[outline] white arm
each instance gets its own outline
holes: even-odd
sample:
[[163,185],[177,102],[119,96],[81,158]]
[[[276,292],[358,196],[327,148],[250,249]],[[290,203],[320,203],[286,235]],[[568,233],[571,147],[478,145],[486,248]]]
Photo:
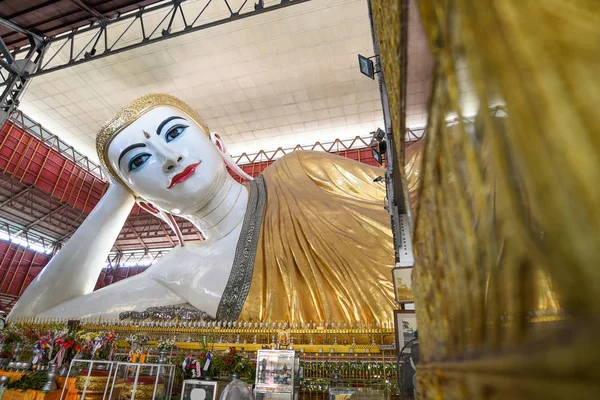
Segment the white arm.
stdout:
[[63,302],[92,292],[110,251],[134,204],[134,197],[124,188],[118,184],[111,183],[107,192],[78,229],[65,245],[51,260],[25,291],[10,313],[9,317],[35,316]]
[[144,311],[151,307],[174,305],[187,302],[153,279],[145,271],[139,274],[120,281],[93,292],[60,304],[42,313],[39,317],[84,318],[118,319],[120,313],[126,311]]

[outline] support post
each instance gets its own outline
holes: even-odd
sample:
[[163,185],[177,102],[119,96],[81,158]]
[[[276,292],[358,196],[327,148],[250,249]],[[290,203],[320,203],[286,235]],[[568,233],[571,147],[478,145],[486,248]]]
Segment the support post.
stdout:
[[19,33],[26,35],[30,44],[29,48],[25,57],[17,60],[0,37],[0,77],[3,77],[4,89],[0,97],[0,126],[2,126],[12,113],[18,107],[20,99],[27,86],[30,75],[36,72],[41,64],[47,44],[41,37],[31,32],[4,18],[0,18],[0,25]]

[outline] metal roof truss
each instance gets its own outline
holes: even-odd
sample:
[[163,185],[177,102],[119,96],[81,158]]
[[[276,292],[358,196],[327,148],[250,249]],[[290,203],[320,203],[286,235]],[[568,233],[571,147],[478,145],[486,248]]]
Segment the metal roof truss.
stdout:
[[[249,0],[245,0],[240,8],[232,8],[229,0],[206,0],[206,4],[199,13],[192,13],[182,6],[187,0],[169,0],[146,7],[141,7],[137,10],[121,14],[111,19],[103,19],[95,22],[89,27],[58,35],[38,45],[32,42],[28,45],[13,52],[11,56],[16,57],[22,54],[28,55],[38,46],[50,49],[43,62],[37,62],[35,70],[23,71],[21,76],[32,77],[41,75],[140,47],[160,41],[235,21],[298,4],[304,3],[311,0],[282,0],[278,3],[270,5],[265,5],[263,0],[259,0],[250,11],[243,10]],[[208,6],[216,2],[223,2],[229,11],[229,16],[213,21],[204,21],[203,17]],[[162,17],[158,23],[151,24],[143,18],[150,13],[161,13]],[[131,35],[133,31],[137,31],[138,42],[127,42],[123,39],[126,34]],[[64,50],[68,48],[69,54],[68,60],[58,60],[56,56]],[[114,29],[119,32],[114,40],[109,40],[109,31]],[[4,79],[0,86],[9,85],[9,81]],[[6,73],[6,66],[3,63],[0,72]],[[123,21],[127,24],[125,30],[121,29]],[[184,24],[173,24],[176,19]]]

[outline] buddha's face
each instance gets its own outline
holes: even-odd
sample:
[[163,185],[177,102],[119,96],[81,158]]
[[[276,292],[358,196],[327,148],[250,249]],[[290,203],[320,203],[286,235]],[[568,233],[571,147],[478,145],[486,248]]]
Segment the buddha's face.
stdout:
[[115,171],[136,195],[165,211],[178,215],[190,214],[206,205],[225,181],[227,173],[220,154],[202,127],[184,113],[174,108],[164,106],[155,108],[147,112],[118,134],[111,142],[108,149],[108,159]]

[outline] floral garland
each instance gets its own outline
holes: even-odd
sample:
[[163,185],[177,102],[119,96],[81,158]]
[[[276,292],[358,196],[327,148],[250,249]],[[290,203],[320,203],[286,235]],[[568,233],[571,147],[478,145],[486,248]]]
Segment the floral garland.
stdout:
[[144,345],[148,342],[148,336],[139,336],[134,334],[130,334],[129,336],[125,338],[126,342],[130,345],[130,350],[128,354],[127,361],[134,363],[145,363],[148,352],[148,348]]

